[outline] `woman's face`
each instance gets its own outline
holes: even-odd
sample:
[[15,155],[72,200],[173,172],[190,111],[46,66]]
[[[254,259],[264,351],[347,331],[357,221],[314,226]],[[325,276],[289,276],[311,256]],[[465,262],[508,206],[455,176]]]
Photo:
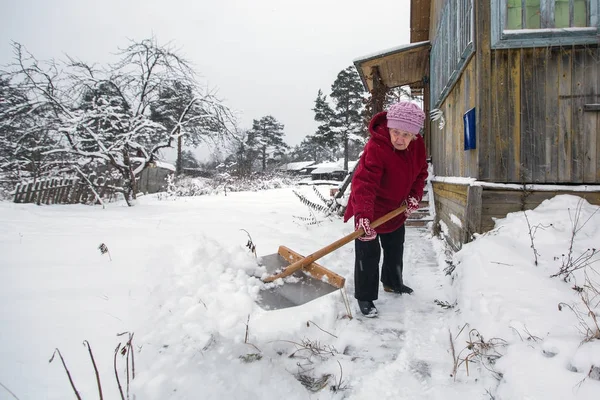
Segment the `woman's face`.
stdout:
[[399,129],[391,128],[389,129],[391,142],[395,149],[400,150],[406,150],[411,141],[414,139],[415,134]]

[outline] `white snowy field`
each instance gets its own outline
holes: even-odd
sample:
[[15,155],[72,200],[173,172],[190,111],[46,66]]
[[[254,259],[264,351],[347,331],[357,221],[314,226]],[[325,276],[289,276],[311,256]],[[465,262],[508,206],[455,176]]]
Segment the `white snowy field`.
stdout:
[[[81,399],[99,398],[94,370],[84,340],[91,344],[105,399],[120,399],[113,364],[115,350],[131,333],[136,377],[131,380],[130,397],[140,399],[461,399],[600,399],[600,340],[585,342],[586,328],[597,329],[593,316],[598,314],[600,281],[597,248],[600,241],[600,211],[572,196],[560,196],[527,213],[532,234],[523,213],[515,213],[498,222],[495,230],[480,237],[449,258],[442,243],[425,229],[407,228],[405,281],[416,290],[413,296],[398,296],[380,291],[378,319],[363,319],[353,299],[353,244],[346,245],[318,262],[346,278],[351,319],[339,291],[298,307],[272,311],[262,310],[255,302],[262,284],[253,274],[260,271],[253,256],[245,246],[250,234],[259,256],[276,252],[280,244],[307,255],[352,231],[352,225],[317,216],[321,223],[309,226],[299,218],[312,216],[289,188],[174,199],[142,197],[132,209],[121,203],[107,204],[106,208],[85,206],[38,206],[0,202],[0,399],[36,400],[77,398],[59,359],[48,362],[56,347],[60,350]],[[569,254],[576,265],[588,265],[576,271],[570,282],[551,276],[567,263]],[[125,357],[119,355],[116,361],[121,383],[126,393]],[[319,202],[308,185],[294,188]],[[590,297],[587,311],[575,286]],[[578,228],[571,246],[573,223],[578,215]],[[103,255],[98,248],[103,243],[109,251]],[[313,383],[313,392],[300,382]],[[328,193],[330,187],[320,186],[322,193]]]

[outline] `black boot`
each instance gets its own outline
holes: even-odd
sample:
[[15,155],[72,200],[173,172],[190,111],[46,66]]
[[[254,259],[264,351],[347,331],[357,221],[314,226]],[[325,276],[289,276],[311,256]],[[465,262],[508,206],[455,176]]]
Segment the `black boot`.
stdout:
[[399,294],[409,294],[409,295],[413,293],[413,289],[401,283],[399,287],[394,287],[394,288],[387,286],[384,285],[384,291]]
[[362,312],[362,314],[369,318],[372,318],[377,316],[378,312],[373,302],[371,301],[364,301],[358,300],[358,304],[361,312]]

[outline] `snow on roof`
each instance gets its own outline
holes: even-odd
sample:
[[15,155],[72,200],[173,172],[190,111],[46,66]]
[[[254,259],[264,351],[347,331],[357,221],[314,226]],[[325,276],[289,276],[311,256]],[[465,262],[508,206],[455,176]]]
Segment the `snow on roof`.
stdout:
[[[477,186],[481,186],[487,188],[497,188],[506,189],[523,190],[524,186],[521,184],[510,184],[490,182],[478,181],[474,178],[460,177],[443,177],[433,176],[429,179],[434,182],[438,182]],[[600,185],[571,185],[549,184],[525,184],[526,189],[540,191],[564,191],[593,192],[600,191]]]
[[162,161],[156,161],[154,162],[156,166],[157,167],[173,171],[174,173],[176,170],[175,166],[169,163]]
[[418,42],[400,45],[395,47],[390,48],[363,56],[354,59],[353,62],[358,63],[364,62],[376,58],[380,58],[392,54],[396,53],[400,51],[418,47],[429,43],[429,41],[421,41],[423,42]]
[[312,165],[316,162],[312,161],[302,161],[300,162],[294,162],[286,164],[280,167],[281,170],[294,171],[298,171]]
[[343,166],[340,166],[338,162],[325,162],[312,167],[316,167],[312,172],[312,174],[319,174],[330,173],[338,171],[344,171]]
[[[315,174],[320,174],[336,172],[341,171],[341,172],[345,171],[343,165],[343,158],[335,162],[326,162],[311,166],[316,168],[310,173]],[[352,161],[348,160],[348,170],[352,170],[358,161]]]

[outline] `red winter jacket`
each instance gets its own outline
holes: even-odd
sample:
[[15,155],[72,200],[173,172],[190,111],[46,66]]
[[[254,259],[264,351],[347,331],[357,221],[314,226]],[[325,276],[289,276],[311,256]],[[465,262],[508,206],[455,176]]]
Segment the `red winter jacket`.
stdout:
[[[406,200],[409,195],[420,201],[423,195],[425,181],[428,175],[427,169],[426,152],[423,138],[418,134],[405,151],[397,150],[392,145],[387,124],[386,112],[380,112],[373,117],[369,125],[370,139],[366,145],[356,168],[351,184],[351,192],[344,217],[344,222],[348,221],[353,215],[357,218],[368,218],[371,222],[397,208]],[[405,212],[376,228],[376,233],[388,233],[396,230],[405,222],[406,218]]]

